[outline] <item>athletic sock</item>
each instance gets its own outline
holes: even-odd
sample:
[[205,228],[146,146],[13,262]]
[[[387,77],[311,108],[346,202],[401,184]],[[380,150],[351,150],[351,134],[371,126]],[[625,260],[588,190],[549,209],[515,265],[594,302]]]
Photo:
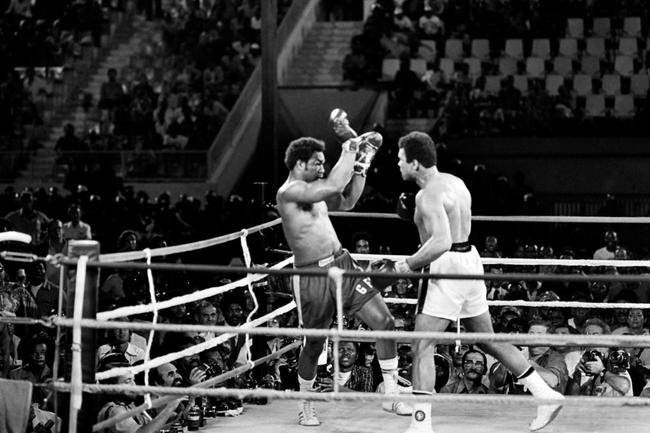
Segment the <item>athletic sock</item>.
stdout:
[[304,379],[298,375],[299,389],[302,392],[309,392],[313,391],[313,387],[315,382],[315,378],[308,380]]
[[529,390],[533,396],[540,398],[546,398],[544,397],[555,396],[551,388],[543,379],[533,368],[534,367],[529,367],[526,371],[517,378],[518,382],[525,386]]
[[[415,402],[413,406],[413,411],[411,424],[415,426],[415,425],[420,426],[426,425],[430,423],[430,418],[431,414],[432,406],[431,402]],[[431,396],[433,392],[421,391],[417,391],[413,390],[412,394],[421,396],[424,395]]]
[[379,364],[381,369],[382,376],[384,381],[385,394],[398,394],[399,392],[397,381],[397,377],[398,359],[396,356],[395,358],[389,359],[379,360]]

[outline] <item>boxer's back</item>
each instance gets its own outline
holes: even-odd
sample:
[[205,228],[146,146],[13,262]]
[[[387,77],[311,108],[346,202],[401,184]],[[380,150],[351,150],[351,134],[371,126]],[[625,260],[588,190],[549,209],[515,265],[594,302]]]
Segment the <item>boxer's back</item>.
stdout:
[[[426,194],[432,197],[437,197],[441,199],[446,214],[449,222],[452,243],[459,243],[468,241],[471,230],[471,194],[462,180],[457,177],[447,173],[438,172],[432,182],[428,182],[424,189],[421,190],[419,194]],[[421,240],[424,241],[432,234],[425,235],[421,232]]]

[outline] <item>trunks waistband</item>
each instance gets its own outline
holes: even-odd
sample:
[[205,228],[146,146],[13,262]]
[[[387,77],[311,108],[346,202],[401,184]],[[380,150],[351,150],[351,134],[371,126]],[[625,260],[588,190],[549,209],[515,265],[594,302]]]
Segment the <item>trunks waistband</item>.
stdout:
[[450,251],[455,252],[467,252],[471,251],[472,247],[468,240],[464,242],[456,243],[451,244]]
[[335,260],[346,252],[346,250],[342,248],[330,255],[315,261],[303,264],[294,264],[294,267],[298,268],[307,267],[323,267],[328,265],[334,262]]

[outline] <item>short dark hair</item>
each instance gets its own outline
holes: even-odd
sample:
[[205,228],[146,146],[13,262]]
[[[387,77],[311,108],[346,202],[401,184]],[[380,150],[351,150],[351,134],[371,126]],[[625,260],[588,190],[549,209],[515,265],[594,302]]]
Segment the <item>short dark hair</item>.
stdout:
[[310,137],[302,137],[292,141],[286,149],[284,162],[288,169],[292,170],[298,161],[307,161],[310,159],[314,152],[324,152],[325,148],[325,143],[321,140]]
[[398,147],[404,150],[406,161],[409,162],[416,160],[426,168],[429,168],[437,164],[437,153],[434,141],[431,138],[428,134],[422,132],[414,131],[398,139]]

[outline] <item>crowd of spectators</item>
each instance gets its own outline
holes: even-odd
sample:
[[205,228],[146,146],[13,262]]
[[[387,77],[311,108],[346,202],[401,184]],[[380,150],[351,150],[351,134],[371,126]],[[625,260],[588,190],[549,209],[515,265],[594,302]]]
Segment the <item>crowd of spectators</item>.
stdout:
[[[160,177],[205,177],[205,151],[209,148],[260,59],[260,1],[190,2],[177,0],[166,4],[162,11],[162,19],[155,22],[152,35],[144,35],[141,49],[133,55],[130,64],[120,70],[110,69],[98,95],[87,95],[82,103],[87,113],[87,131],[78,131],[81,145],[75,149],[61,150],[61,163],[69,176],[76,178],[95,172],[95,166],[85,161],[78,163],[84,151],[127,151],[126,166],[122,166],[118,154],[105,154],[104,163],[108,169],[131,178]],[[278,3],[278,21],[282,19],[292,1],[286,0]]]
[[[167,193],[151,201],[145,193],[128,190],[105,201],[82,188],[63,198],[55,189],[4,193],[1,207],[3,230],[13,229],[30,234],[34,243],[22,249],[40,255],[65,253],[70,239],[101,239],[102,252],[123,252],[187,242],[237,230],[278,216],[260,201],[231,196],[227,201],[208,193],[204,200],[183,196],[174,204]],[[523,351],[552,387],[568,394],[615,396],[650,395],[647,383],[649,360],[644,350],[633,348],[604,348],[523,347]],[[491,309],[496,332],[641,335],[649,334],[645,309],[535,308],[511,306]],[[149,382],[156,385],[185,386],[195,384],[246,363],[248,348],[256,359],[296,340],[261,336],[247,341],[242,337],[233,338],[212,349],[152,369]],[[545,237],[543,231],[528,231],[528,237],[505,240],[494,234],[477,243],[483,257],[628,259],[642,257],[624,246],[634,241],[610,229],[583,245],[560,243]],[[439,392],[462,393],[523,393],[510,374],[477,346],[461,345],[439,346],[436,356]],[[648,302],[647,287],[642,283],[559,283],[534,280],[528,281],[488,281],[488,299],[498,300],[612,302]],[[58,269],[42,261],[27,265],[8,261],[2,263],[0,296],[3,313],[40,319],[56,312],[59,294]],[[52,377],[54,330],[35,326],[0,327],[4,376],[41,383]],[[340,377],[334,375],[331,341],[325,350],[316,385],[320,392],[331,392],[336,382],[343,389],[372,392],[382,384],[373,344],[342,342],[339,348]],[[241,325],[255,308],[249,291],[241,289],[162,311],[158,322]],[[122,329],[98,333],[96,364],[98,371],[143,362],[148,334]],[[148,282],[144,272],[123,270],[102,272],[98,295],[100,310],[149,302]],[[277,389],[296,389],[297,348],[228,382],[231,387],[261,387]],[[235,280],[235,275],[193,275],[183,272],[160,272],[153,272],[157,299],[162,300]],[[183,399],[158,414],[167,421],[184,417],[190,407],[200,406],[208,416],[236,416],[244,413],[245,404],[265,404],[264,398],[241,401],[234,399]],[[414,305],[393,303],[395,299],[417,298],[417,281],[401,279],[381,287],[383,297],[394,300],[389,305],[397,330],[414,330]],[[648,273],[646,268],[523,266],[486,265],[486,273],[575,273],[581,275]],[[252,287],[260,306],[254,316],[260,316],[290,302],[292,294],[287,279],[273,278]],[[156,333],[152,344],[152,357],[179,351],[215,337],[215,333]],[[381,236],[362,230],[349,238],[348,249],[361,253],[401,253],[397,236]],[[279,261],[278,251],[287,248],[279,231],[273,229],[256,239],[252,234],[248,240],[256,263]],[[240,248],[231,247],[197,254],[182,254],[161,259],[170,262],[199,262],[240,263]],[[138,396],[127,394],[102,401],[100,415],[106,417],[140,402]],[[408,386],[412,360],[408,344],[399,349],[399,368],[403,386]],[[41,413],[53,410],[51,395],[42,390],[34,394],[34,402]],[[294,310],[269,322],[269,326],[296,327],[297,316]],[[357,318],[347,317],[343,326],[352,329],[367,329]],[[109,379],[109,383],[144,383],[141,376]],[[151,321],[150,315],[131,317],[132,321]],[[373,269],[370,262],[359,262],[367,269]],[[2,248],[19,249],[15,243]]]
[[[13,0],[0,2],[0,54],[3,60],[0,70],[0,150],[16,152],[37,147],[39,140],[43,138],[42,127],[49,119],[58,89],[63,81],[64,71],[73,65],[79,69],[79,60],[83,59],[84,53],[99,49],[102,44],[102,37],[108,30],[112,19],[123,10],[123,2],[62,0],[58,1],[38,0],[32,1]],[[7,168],[15,168],[16,163]]]
[[390,117],[427,117],[440,120],[437,131],[444,136],[459,137],[494,135],[602,135],[624,127],[626,134],[644,134],[643,124],[650,114],[647,80],[648,61],[647,26],[650,9],[644,2],[634,0],[615,2],[597,1],[593,2],[577,1],[557,3],[549,0],[517,2],[410,0],[376,1],[364,25],[363,32],[352,39],[350,52],[343,63],[343,77],[358,85],[379,86],[389,89],[391,98]]

